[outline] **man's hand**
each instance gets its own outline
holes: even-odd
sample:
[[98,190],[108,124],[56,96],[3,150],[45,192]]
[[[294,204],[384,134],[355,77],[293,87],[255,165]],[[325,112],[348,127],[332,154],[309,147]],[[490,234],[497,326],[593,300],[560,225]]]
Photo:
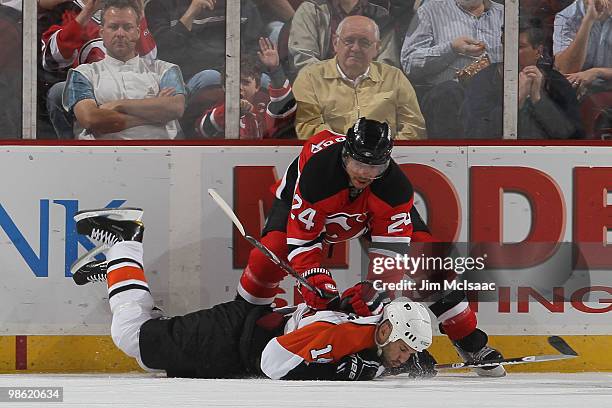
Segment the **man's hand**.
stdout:
[[410,378],[422,377],[427,378],[435,376],[437,372],[435,369],[436,359],[426,350],[411,355],[409,359],[405,363],[398,367],[386,368],[384,375],[395,375],[408,373]]
[[253,108],[253,106],[248,100],[244,99],[240,99],[240,117],[241,117],[251,112]]
[[540,69],[535,66],[528,66],[523,69],[523,71],[531,81],[531,86],[529,90],[529,94],[531,99],[533,103],[537,103],[541,98],[541,94],[544,82],[543,74],[541,73]]
[[216,0],[192,0],[191,3],[179,21],[184,25],[186,29],[190,31],[192,30],[193,21],[204,9],[213,10],[216,4]]
[[170,97],[175,95],[176,94],[176,90],[174,88],[168,87],[169,88],[165,88],[161,89],[159,93],[158,92],[158,97]]
[[335,378],[336,380],[353,381],[361,381],[374,379],[381,364],[374,358],[370,359],[368,356],[360,354],[372,354],[363,352],[359,354],[352,354],[345,356],[338,363]]
[[342,294],[340,304],[340,310],[351,313],[354,313],[360,316],[369,316],[381,314],[383,310],[386,294],[378,292],[370,281],[362,281],[344,291]]
[[75,19],[80,26],[84,27],[92,16],[99,10],[103,7],[103,0],[85,0],[83,7],[81,11]]
[[528,76],[525,72],[521,71],[519,74],[518,83],[519,81],[518,88],[518,106],[520,110],[522,108],[526,100],[530,95],[532,84],[533,79]]
[[584,18],[585,22],[592,22],[606,18],[610,14],[612,5],[610,0],[584,0],[584,3],[586,11]]
[[485,44],[482,42],[477,40],[470,37],[463,36],[455,39],[452,43],[452,48],[456,53],[471,56],[477,57],[483,54],[485,50]]
[[269,72],[274,71],[279,65],[279,55],[277,50],[273,43],[267,38],[263,38],[259,37],[259,43],[260,51],[257,52],[259,58],[261,62],[265,65]]
[[307,270],[302,275],[312,287],[320,289],[323,293],[328,293],[329,298],[323,298],[303,285],[298,283],[298,288],[306,304],[311,308],[317,310],[325,310],[332,299],[338,296],[338,293],[335,282],[332,277],[330,271],[325,268],[320,267]]
[[599,72],[597,68],[592,68],[585,71],[568,74],[566,76],[567,79],[574,88],[585,88],[591,85],[595,80],[599,78]]
[[103,5],[103,0],[84,0],[84,3],[83,10],[86,11],[90,12],[92,14],[101,9]]
[[119,108],[120,104],[120,100],[115,100],[117,101],[111,101],[100,105],[99,108],[102,109],[110,110],[119,112],[120,110]]
[[188,9],[188,13],[190,11],[192,12],[194,16],[196,16],[205,9],[212,10],[215,8],[216,0],[192,0],[192,1]]

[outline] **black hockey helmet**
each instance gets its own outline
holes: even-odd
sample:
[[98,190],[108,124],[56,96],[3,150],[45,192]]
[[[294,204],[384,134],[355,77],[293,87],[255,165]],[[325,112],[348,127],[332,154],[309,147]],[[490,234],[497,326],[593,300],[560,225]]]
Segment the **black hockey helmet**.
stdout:
[[355,160],[362,163],[372,165],[381,165],[389,162],[393,145],[389,125],[385,122],[380,122],[362,117],[351,127],[347,131],[342,156],[349,156]]

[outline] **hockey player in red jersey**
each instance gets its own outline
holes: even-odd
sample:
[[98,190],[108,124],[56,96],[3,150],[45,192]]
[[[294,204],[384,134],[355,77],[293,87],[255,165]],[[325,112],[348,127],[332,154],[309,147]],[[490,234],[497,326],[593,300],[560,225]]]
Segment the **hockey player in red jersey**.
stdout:
[[[361,118],[344,135],[325,130],[309,139],[273,190],[276,197],[263,229],[261,242],[278,256],[287,259],[291,266],[312,285],[329,294],[328,298],[322,298],[304,286],[297,285],[306,304],[317,311],[330,308],[330,299],[339,294],[331,272],[322,266],[324,244],[331,244],[361,237],[368,242],[369,259],[407,254],[411,242],[436,242],[413,205],[413,187],[391,156],[393,141],[388,124]],[[498,351],[487,346],[488,336],[477,327],[476,315],[469,307],[464,291],[455,291],[439,294],[429,308],[438,318],[441,331],[446,333],[464,360],[485,360],[502,358]],[[240,279],[238,294],[249,302],[256,304],[269,304],[277,294],[279,284],[286,274],[255,249],[250,252],[248,264]],[[373,312],[361,287],[356,286],[343,294],[359,315],[370,316]],[[474,369],[480,376],[503,376],[506,372],[501,365],[485,369]],[[383,279],[399,281],[403,273],[393,273]]]
[[[111,334],[115,345],[147,370],[164,370],[169,376],[200,378],[223,378],[264,375],[273,379],[298,380],[370,380],[384,373],[385,368],[394,368],[394,374],[406,372],[412,375],[435,375],[433,358],[425,351],[432,343],[432,329],[429,314],[424,306],[415,302],[398,300],[384,306],[382,314],[365,317],[338,311],[313,311],[303,303],[289,313],[274,311],[267,305],[255,305],[241,298],[182,316],[162,317],[154,305],[143,269],[143,241],[144,225],[141,221],[142,211],[133,208],[84,211],[76,214],[77,232],[100,242],[101,246],[84,255],[71,267],[76,284],[106,280],[112,317]],[[93,256],[106,251],[106,261],[96,261]]]

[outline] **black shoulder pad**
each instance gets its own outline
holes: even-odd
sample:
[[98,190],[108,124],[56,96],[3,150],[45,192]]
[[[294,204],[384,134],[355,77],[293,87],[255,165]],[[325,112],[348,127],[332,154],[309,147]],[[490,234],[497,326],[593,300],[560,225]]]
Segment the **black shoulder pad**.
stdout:
[[413,188],[410,182],[401,169],[392,159],[391,161],[385,175],[381,178],[374,181],[371,186],[372,193],[392,207],[395,207],[401,204],[409,202],[413,197]]
[[302,170],[299,181],[299,186],[302,197],[310,203],[315,203],[332,196],[342,190],[348,188],[349,183],[348,178],[342,166],[341,159],[341,154],[343,143],[338,143],[315,154],[307,161]]

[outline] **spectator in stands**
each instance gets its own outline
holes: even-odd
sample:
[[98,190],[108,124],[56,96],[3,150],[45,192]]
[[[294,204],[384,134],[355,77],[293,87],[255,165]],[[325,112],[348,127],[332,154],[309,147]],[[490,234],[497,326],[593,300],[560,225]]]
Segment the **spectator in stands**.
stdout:
[[[58,73],[58,78],[63,78],[70,67],[76,67],[81,64],[97,62],[105,57],[106,50],[99,33],[100,27],[99,12],[103,4],[103,0],[81,0],[77,2],[70,0],[39,0],[40,7],[56,7],[61,20],[49,27],[42,36],[42,65],[44,70],[53,73]],[[64,139],[73,138],[73,124],[70,116],[62,108],[62,96],[65,85],[65,81],[60,81],[50,88],[47,95],[47,108],[50,120],[58,138]],[[140,34],[136,47],[138,54],[144,58],[152,61],[156,58],[157,50],[155,42],[148,29],[146,19],[140,18],[139,30]],[[136,0],[141,11],[144,0]]]
[[380,62],[372,62],[378,53],[380,42],[378,27],[372,19],[362,16],[348,16],[338,26],[333,44],[337,56],[328,60],[313,64],[301,70],[293,86],[294,95],[298,104],[296,120],[296,131],[299,138],[306,139],[326,128],[343,134],[360,117],[387,122],[397,139],[420,139],[425,137],[424,121],[413,89],[410,83],[399,69]]
[[[221,72],[225,70],[226,44],[226,24],[225,20],[226,0],[151,0],[146,4],[145,13],[159,48],[159,58],[176,64],[180,67],[186,81],[189,95],[193,95],[203,88],[221,84]],[[241,26],[240,37],[242,50],[254,52],[258,49],[258,39],[266,35],[260,14],[251,0],[241,0]]]
[[[539,20],[521,20],[519,27],[519,47],[518,122],[518,139],[562,139],[582,137],[582,129],[576,93],[564,76],[547,65],[539,66],[537,61],[541,60],[544,47],[545,35]],[[464,104],[462,108],[466,138],[501,138],[503,126],[503,63],[496,63],[480,71],[466,87]]]
[[[4,6],[9,7],[19,12],[22,12],[22,6],[23,0],[0,0],[0,5]],[[57,1],[59,0],[54,0]]]
[[0,5],[0,42],[1,46],[0,51],[0,124],[2,131],[0,138],[21,138],[22,108],[22,16],[20,3],[2,1]]
[[406,35],[401,52],[401,63],[404,71],[415,85],[426,123],[429,138],[463,138],[463,131],[459,114],[459,110],[464,98],[463,85],[457,81],[457,72],[465,69],[469,77],[488,64],[484,54],[493,63],[502,61],[501,31],[504,21],[504,6],[487,0],[428,0],[417,9],[418,24],[414,32]]
[[552,45],[553,31],[555,15],[576,0],[521,0],[519,13],[521,18],[535,18],[542,21],[542,25],[545,35],[543,58],[542,63],[552,65],[553,63]]
[[[247,55],[242,55],[240,75],[240,139],[257,139],[278,137],[280,133],[292,126],[296,108],[295,100],[288,80],[279,62],[279,56],[275,45],[268,39],[260,38],[260,50],[257,55],[262,64],[266,67],[271,79],[267,94],[260,89],[261,69],[256,59]],[[196,136],[204,138],[223,138],[225,129],[225,103],[221,102],[203,114],[196,122]]]
[[79,138],[134,139],[156,139],[175,138],[180,132],[177,119],[181,117],[184,110],[184,86],[180,70],[176,65],[159,60],[149,61],[139,56],[136,51],[136,45],[140,36],[139,25],[141,14],[138,4],[128,0],[106,0],[102,10],[102,25],[100,31],[107,54],[103,60],[90,64],[83,64],[69,71],[63,99],[65,109],[75,115],[80,129]]
[[578,89],[579,96],[588,92],[612,90],[612,0],[576,0],[574,3],[556,15],[553,42],[553,49],[555,56],[555,65],[562,73],[566,74],[571,83]]
[[293,17],[295,10],[292,5],[288,0],[254,0],[258,8],[266,26],[266,34],[274,44],[276,47],[278,44],[278,38],[281,30],[284,24],[290,21]]
[[[341,20],[348,16],[359,15],[371,18],[378,24],[379,28],[389,26],[390,17],[386,9],[367,0],[306,0],[298,8],[292,20],[288,43],[288,48],[291,73],[294,77],[301,69],[313,63],[332,58],[336,55],[333,45],[333,36]],[[399,56],[397,40],[393,29],[388,29],[381,33],[382,40],[379,46],[379,53],[375,56],[375,60],[399,67]]]

